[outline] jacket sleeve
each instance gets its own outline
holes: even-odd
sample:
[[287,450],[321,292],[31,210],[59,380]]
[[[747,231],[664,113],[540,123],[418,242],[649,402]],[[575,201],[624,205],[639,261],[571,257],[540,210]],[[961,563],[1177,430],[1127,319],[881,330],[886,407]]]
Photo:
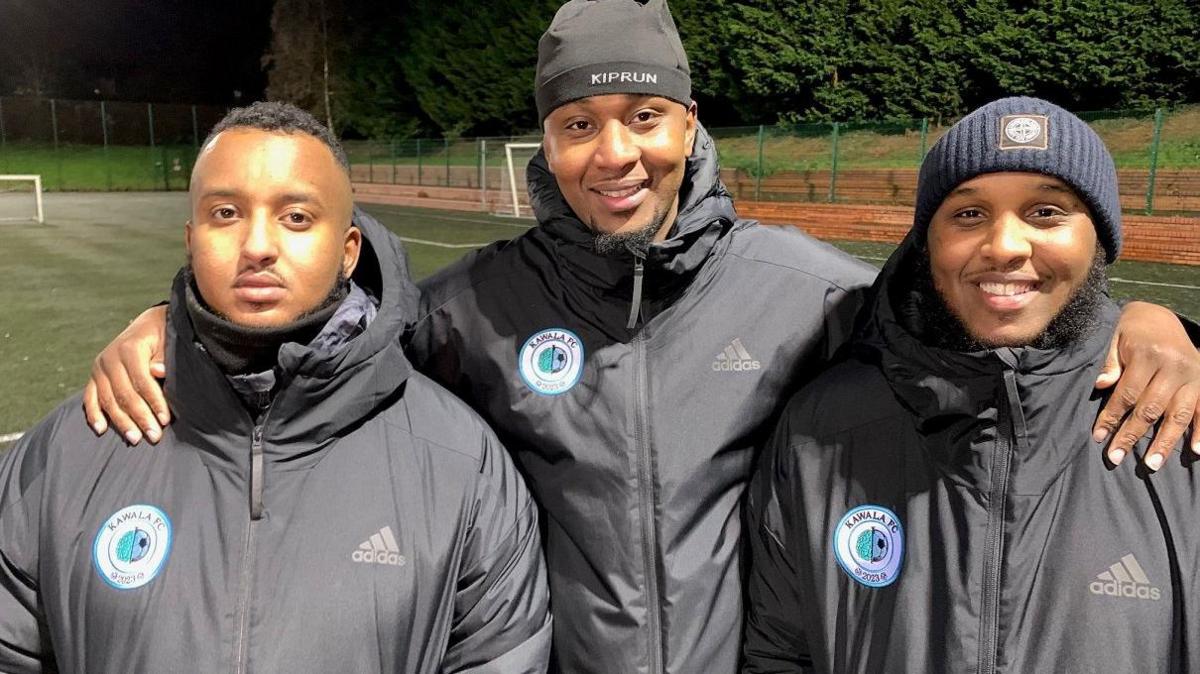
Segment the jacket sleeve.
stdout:
[[783,533],[785,500],[780,500],[779,493],[787,493],[788,471],[779,467],[789,448],[785,414],[784,420],[763,452],[748,492],[746,506],[746,529],[751,555],[747,589],[743,672],[749,674],[813,672],[813,662],[801,625],[802,603],[798,570],[785,544],[786,537]]
[[451,672],[523,674],[546,671],[550,655],[552,622],[549,610],[549,593],[537,517],[537,506],[507,453],[489,431],[484,440],[486,445],[471,508],[456,592],[454,621],[442,671]]
[[0,671],[10,673],[45,672],[56,671],[40,596],[38,578],[41,503],[46,467],[46,444],[51,436],[52,420],[47,420],[28,434],[13,448],[0,458]]

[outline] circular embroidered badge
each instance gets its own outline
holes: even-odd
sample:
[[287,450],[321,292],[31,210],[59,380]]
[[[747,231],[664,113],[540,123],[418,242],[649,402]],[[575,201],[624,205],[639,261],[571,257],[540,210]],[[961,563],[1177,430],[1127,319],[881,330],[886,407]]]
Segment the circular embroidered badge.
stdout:
[[887,586],[897,579],[901,571],[904,543],[902,526],[898,517],[889,509],[873,505],[865,505],[852,509],[841,518],[833,534],[834,554],[841,568],[853,579],[866,586],[876,588]]
[[577,335],[565,329],[555,328],[541,331],[531,336],[524,344],[518,354],[518,368],[523,382],[534,392],[544,395],[558,395],[569,391],[578,381],[582,373],[584,356],[583,343]]
[[1007,123],[1004,130],[1005,134],[1011,141],[1022,144],[1029,143],[1036,139],[1042,133],[1041,126],[1039,121],[1030,117],[1016,117]]
[[125,590],[141,587],[155,578],[165,563],[170,550],[172,533],[170,520],[162,510],[150,505],[132,505],[121,509],[109,517],[101,527],[95,538],[93,549],[94,566],[98,574],[112,587]]

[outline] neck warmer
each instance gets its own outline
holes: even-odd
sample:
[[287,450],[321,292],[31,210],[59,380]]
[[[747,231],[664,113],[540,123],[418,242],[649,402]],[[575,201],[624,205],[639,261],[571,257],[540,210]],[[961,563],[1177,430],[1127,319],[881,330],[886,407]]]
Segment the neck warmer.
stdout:
[[292,342],[306,345],[312,341],[336,311],[348,292],[348,283],[341,282],[321,307],[286,325],[274,327],[251,327],[239,325],[215,313],[203,302],[189,273],[186,291],[186,306],[198,339],[218,367],[228,375],[235,375],[262,372],[274,368],[280,346]]

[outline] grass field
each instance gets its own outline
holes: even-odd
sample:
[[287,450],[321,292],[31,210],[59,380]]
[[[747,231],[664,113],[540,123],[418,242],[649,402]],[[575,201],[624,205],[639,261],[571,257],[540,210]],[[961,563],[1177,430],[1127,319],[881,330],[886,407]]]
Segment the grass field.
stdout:
[[[83,385],[93,356],[142,309],[166,297],[172,277],[184,261],[183,224],[189,212],[184,193],[133,193],[87,194],[61,193],[46,196],[46,225],[0,222],[0,439],[27,428]],[[481,244],[518,235],[531,223],[474,214],[367,205],[367,209],[407,242],[414,277],[422,278]],[[1154,300],[1190,316],[1200,318],[1200,268],[1128,262],[1113,267],[1113,295]],[[891,251],[891,245],[839,242],[841,248],[879,265]]]

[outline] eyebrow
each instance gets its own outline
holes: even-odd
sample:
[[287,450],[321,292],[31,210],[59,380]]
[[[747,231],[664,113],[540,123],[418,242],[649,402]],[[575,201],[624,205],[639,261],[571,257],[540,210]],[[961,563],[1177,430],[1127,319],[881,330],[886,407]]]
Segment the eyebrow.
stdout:
[[[1063,185],[1048,183],[1041,183],[1037,189],[1067,194],[1074,194],[1071,189]],[[971,187],[961,186],[952,191],[948,196],[969,196],[977,193],[979,189]]]
[[[322,202],[318,193],[314,192],[295,191],[293,192],[286,192],[277,196],[274,202],[281,203],[308,203],[321,204]],[[218,198],[236,198],[244,196],[244,193],[238,190],[230,188],[217,188],[204,192],[199,199]]]
[[1039,184],[1039,189],[1044,190],[1058,192],[1062,193],[1073,194],[1073,191],[1069,188],[1063,185],[1048,183]]

